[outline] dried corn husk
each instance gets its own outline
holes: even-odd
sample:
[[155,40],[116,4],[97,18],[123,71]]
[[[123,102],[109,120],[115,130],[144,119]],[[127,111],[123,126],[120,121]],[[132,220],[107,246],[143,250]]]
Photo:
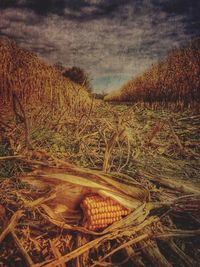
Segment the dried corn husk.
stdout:
[[[96,194],[106,198],[108,197],[128,209],[135,212],[139,208],[144,207],[149,197],[148,192],[137,184],[135,186],[117,181],[111,176],[95,171],[91,171],[74,167],[70,167],[65,173],[63,170],[46,170],[39,175],[32,175],[20,178],[23,181],[33,185],[40,189],[53,191],[55,196],[54,198],[49,198],[40,203],[48,216],[55,220],[61,221],[65,223],[75,223],[76,225],[80,224],[83,219],[84,215],[81,210],[80,205],[84,198],[90,194]],[[133,220],[128,220],[128,224],[132,224]]]

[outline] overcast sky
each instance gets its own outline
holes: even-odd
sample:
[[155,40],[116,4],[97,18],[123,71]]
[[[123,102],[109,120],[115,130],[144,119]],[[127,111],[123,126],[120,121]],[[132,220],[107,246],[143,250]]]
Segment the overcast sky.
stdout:
[[146,69],[153,63],[167,55],[169,51],[186,43],[191,39],[200,35],[200,0],[0,0],[0,35],[9,37],[13,39],[22,46],[34,52],[51,64],[58,62],[62,62],[66,67],[77,66],[84,68],[88,73],[93,81],[94,90],[99,91],[109,91],[119,87],[128,80]]

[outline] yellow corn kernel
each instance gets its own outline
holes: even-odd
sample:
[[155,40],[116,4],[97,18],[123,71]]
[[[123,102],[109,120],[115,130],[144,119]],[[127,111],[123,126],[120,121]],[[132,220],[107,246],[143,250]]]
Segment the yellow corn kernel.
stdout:
[[85,227],[91,230],[98,230],[102,229],[115,222],[121,219],[124,216],[131,212],[130,211],[112,199],[111,199],[107,197],[102,197],[99,195],[90,195],[85,198],[82,203],[81,206],[84,212],[85,218]]

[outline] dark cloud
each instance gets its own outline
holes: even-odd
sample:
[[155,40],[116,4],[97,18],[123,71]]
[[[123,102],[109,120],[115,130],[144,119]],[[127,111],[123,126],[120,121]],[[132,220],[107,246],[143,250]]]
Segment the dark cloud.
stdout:
[[177,15],[181,16],[181,14],[184,18],[183,19],[185,22],[185,27],[188,32],[191,33],[191,32],[195,34],[199,33],[200,25],[200,1],[198,0],[154,0],[153,2],[155,6],[159,7],[158,8],[171,16],[176,17]]
[[196,12],[200,12],[196,9],[200,8],[200,4],[199,0],[163,0],[154,0],[153,2],[160,7],[161,7],[162,10],[171,14],[173,13],[180,14],[185,14],[191,11],[192,9],[198,11]]
[[126,0],[47,0],[0,0],[0,35],[9,37],[15,40],[22,46],[36,53],[52,64],[59,61],[68,66],[76,65],[85,68],[93,78],[93,83],[97,90],[108,90],[119,85],[127,79],[138,74],[146,69],[153,63],[167,55],[170,50],[183,45],[199,34],[200,25],[199,24],[199,9],[200,1],[192,0]]
[[65,0],[41,0],[43,1],[37,0],[2,0],[0,3],[0,8],[6,9],[9,8],[23,8],[30,9],[39,14],[44,15],[48,14],[50,12],[59,13],[65,8],[66,2]]
[[86,20],[96,18],[96,16],[104,16],[116,11],[119,7],[132,1],[117,0],[111,1],[103,0],[97,1],[99,0],[41,0],[2,0],[0,3],[0,8],[4,9],[13,7],[23,9],[21,8],[29,9],[40,15],[47,15],[50,13],[61,15],[66,15],[67,12],[70,19],[84,19]]

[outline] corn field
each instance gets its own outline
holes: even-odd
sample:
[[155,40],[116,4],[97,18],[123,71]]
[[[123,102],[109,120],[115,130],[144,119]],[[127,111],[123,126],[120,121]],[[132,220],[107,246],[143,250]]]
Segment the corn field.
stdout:
[[[5,267],[13,266],[34,267],[86,267],[105,266],[174,267],[197,266],[200,261],[199,247],[200,205],[199,179],[200,169],[200,115],[192,113],[189,109],[182,112],[175,112],[164,109],[153,110],[137,104],[129,106],[123,105],[115,105],[91,99],[84,89],[63,78],[52,68],[47,66],[35,56],[18,48],[10,42],[2,42],[1,46],[3,57],[1,73],[0,140],[0,266]],[[22,68],[20,73],[20,62],[23,62]],[[27,83],[23,83],[25,76]],[[18,53],[20,57],[17,62]]]
[[13,99],[13,94],[17,95],[17,98],[25,105],[39,106],[44,105],[48,106],[50,109],[55,110],[59,108],[66,108],[74,114],[78,112],[84,112],[91,106],[91,100],[86,90],[79,85],[72,82],[63,76],[52,67],[47,65],[35,55],[19,47],[12,41],[3,38],[0,42],[0,52],[1,56],[0,61],[0,102],[1,106],[12,105]]
[[147,71],[130,81],[119,90],[110,94],[105,97],[105,101],[127,102],[134,102],[132,103],[143,102],[152,105],[156,103],[163,107],[166,107],[174,104],[181,109],[191,107],[199,109],[200,93],[200,39],[192,42],[190,46],[178,50],[173,52],[164,60],[154,65]]

